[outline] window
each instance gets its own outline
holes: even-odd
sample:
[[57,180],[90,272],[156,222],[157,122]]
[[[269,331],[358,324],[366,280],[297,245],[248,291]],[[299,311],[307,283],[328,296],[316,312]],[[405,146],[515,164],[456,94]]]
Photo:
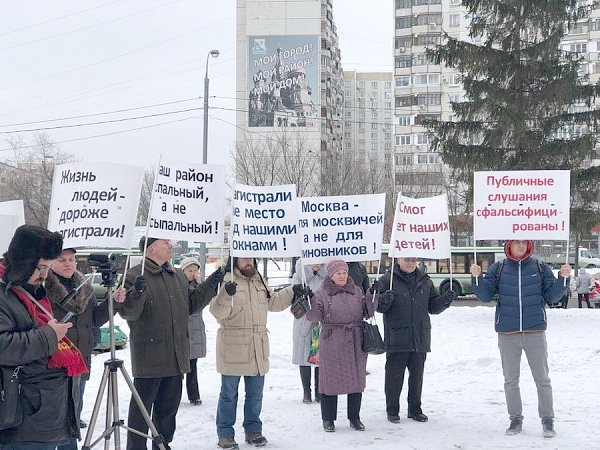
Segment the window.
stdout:
[[384,107],[387,109],[391,109],[392,107],[392,103],[391,101],[389,101],[384,102]]
[[351,137],[351,132],[344,132],[344,138],[350,139]]
[[376,101],[372,101],[370,102],[369,103],[369,108],[373,109],[378,108],[378,102]]
[[391,140],[392,138],[392,134],[390,133],[385,133],[384,135],[384,139],[387,140]]
[[416,25],[428,25],[432,24],[441,25],[442,23],[442,14],[421,14],[416,17],[414,23]]
[[436,5],[441,4],[441,0],[413,0],[413,2],[414,6],[427,5]]
[[399,56],[395,58],[395,68],[407,68],[412,66],[412,57],[410,56]]
[[395,3],[395,8],[398,9],[406,8],[410,8],[412,3],[412,0],[396,0]]
[[[392,85],[391,81],[385,81],[384,84],[385,89],[391,89]],[[386,94],[388,94],[387,91]],[[388,98],[387,96],[386,98]]]
[[346,148],[350,148],[352,147],[352,143],[350,142],[346,142],[345,145]]
[[420,54],[415,54],[414,57],[413,65],[431,65],[429,64],[435,65],[434,61],[426,56],[425,53],[418,53]]
[[378,133],[374,132],[372,132],[371,135],[371,139],[374,140],[378,139]]
[[371,118],[376,119],[378,118],[378,112],[376,111],[371,111]]
[[391,143],[385,143],[385,150],[386,152],[391,151],[392,147]]
[[410,145],[411,143],[411,136],[410,134],[406,134],[404,135],[396,135],[395,138],[395,145],[404,146]]
[[460,101],[460,95],[458,94],[451,94],[453,95],[449,95],[449,101],[453,103],[456,103]]
[[364,130],[365,128],[365,123],[363,122],[361,122],[357,125],[359,125],[359,130]]
[[379,85],[378,82],[379,81],[372,81],[371,84],[371,88],[373,89],[377,89]]
[[456,27],[460,26],[460,14],[450,14],[449,17],[449,25],[452,27]]
[[375,151],[379,150],[378,149],[378,143],[375,142],[371,144],[371,149]]
[[365,85],[365,82],[363,81],[359,81],[358,83],[358,87],[362,89],[364,89]]
[[424,94],[419,94],[417,97],[417,104],[420,105],[440,105],[441,103],[441,93],[436,93],[430,94],[422,93]]
[[348,108],[351,107],[352,107],[352,102],[350,101],[345,101],[344,106]]
[[448,77],[448,82],[450,86],[459,86],[461,82],[461,77],[459,74],[453,73],[455,74],[450,74]]
[[379,98],[379,92],[375,91],[373,91],[369,94],[370,98],[375,98],[375,99]]
[[402,107],[413,106],[415,97],[411,96],[401,96],[395,98],[395,107]]
[[411,116],[409,115],[399,115],[401,116],[396,116],[396,125],[405,126],[410,126],[411,124]]
[[[345,80],[344,82],[344,86],[348,88],[352,87],[352,80]],[[351,91],[347,91],[345,92],[349,92]]]
[[388,91],[387,90],[384,94],[384,98],[387,99],[391,99],[392,97],[392,93]]
[[396,76],[395,79],[395,83],[396,87],[405,87],[410,85],[410,79],[411,77],[407,75],[408,76]]
[[441,34],[422,34],[418,35],[413,35],[413,45],[437,45],[441,43]]
[[429,145],[433,143],[434,136],[430,133],[417,133],[417,145]]
[[440,84],[440,73],[427,73],[425,74],[417,74],[413,75],[412,83],[415,85]]
[[412,165],[413,163],[413,155],[407,154],[402,154],[398,155],[395,155],[395,161],[396,165]]
[[352,118],[352,112],[347,111],[346,113],[345,111],[345,117],[348,118]]
[[439,114],[419,114],[415,116],[415,122],[414,120],[415,125],[421,125],[426,120],[435,120],[440,121],[441,119],[441,115]]
[[344,124],[345,128],[351,128],[352,124],[351,122],[347,121]]
[[371,123],[371,129],[373,130],[377,130],[379,125],[380,124],[375,123]]
[[359,119],[365,119],[365,111],[359,111]]
[[399,36],[395,38],[395,49],[404,48],[402,49],[410,48],[412,45],[412,41],[413,39],[411,35],[407,35],[409,36]]
[[400,29],[409,28],[412,26],[412,17],[410,16],[404,16],[400,17],[396,17],[396,29]]
[[576,43],[570,44],[569,49],[570,52],[577,53],[586,53],[587,51],[587,45],[586,41],[581,43]]
[[345,90],[344,92],[344,96],[347,98],[351,98],[352,96],[352,91],[350,90]]
[[[384,112],[384,118],[387,119],[391,119],[392,113],[391,115],[391,111],[387,110],[385,111]],[[390,104],[391,106],[391,101]]]
[[418,154],[417,157],[417,163],[420,164],[436,164],[440,163],[440,159],[438,154],[436,153],[428,153],[424,154]]

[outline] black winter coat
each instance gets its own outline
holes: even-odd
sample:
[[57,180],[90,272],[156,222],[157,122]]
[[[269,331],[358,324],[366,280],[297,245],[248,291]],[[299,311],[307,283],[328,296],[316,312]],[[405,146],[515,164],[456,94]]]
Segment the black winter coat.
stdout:
[[[93,327],[100,327],[106,323],[109,318],[107,301],[97,304],[96,298],[93,292],[92,285],[88,282],[79,290],[77,296],[81,297],[81,301],[86,308],[80,313],[68,320],[74,325],[67,331],[67,336],[78,348],[81,352],[84,358],[89,371],[91,372],[91,357],[94,345]],[[48,296],[52,303],[52,311],[55,318],[59,321],[68,313],[59,304],[62,299],[67,295],[70,290],[80,285],[84,281],[84,277],[80,272],[76,272],[70,280],[59,276],[50,272],[46,281],[46,288]],[[89,379],[90,373],[83,374],[82,379]]]
[[370,286],[370,280],[365,266],[358,262],[349,262],[348,265],[348,273],[356,285],[362,290],[365,295]]
[[33,443],[57,443],[79,437],[79,423],[75,406],[78,401],[79,377],[68,377],[65,369],[48,369],[49,356],[58,349],[57,335],[48,325],[40,327],[34,323],[25,307],[13,292],[7,291],[5,283],[0,283],[0,365],[7,367],[22,365],[21,374],[21,395],[24,417],[22,424],[18,427],[0,431],[0,444]]
[[[406,272],[402,272],[397,264],[394,264],[393,282],[392,289],[394,293],[394,298],[391,304],[382,303],[381,298],[377,311],[383,313],[384,325],[384,338],[387,353],[410,352],[431,352],[431,327],[430,314],[438,314],[444,311],[448,307],[443,297],[438,292],[429,276],[420,270],[416,268],[416,283],[411,291]],[[379,281],[384,286],[388,287],[390,282],[390,274],[386,273]]]

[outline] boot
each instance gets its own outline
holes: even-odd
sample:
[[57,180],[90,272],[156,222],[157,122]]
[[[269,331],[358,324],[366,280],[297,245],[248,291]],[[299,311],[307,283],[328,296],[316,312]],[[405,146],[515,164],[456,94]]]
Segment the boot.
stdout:
[[365,430],[365,426],[364,425],[360,420],[361,419],[350,419],[349,421],[352,428],[357,431],[363,431]]
[[320,403],[319,381],[319,367],[315,367],[314,374],[314,384],[315,398],[315,402]]
[[426,422],[428,421],[428,417],[424,414],[422,412],[420,408],[419,409],[412,412],[409,411],[407,417],[416,421],[421,422]]
[[267,439],[263,436],[261,432],[255,432],[250,434],[246,434],[246,443],[251,444],[257,447],[262,447],[266,445],[267,443]]
[[303,403],[308,404],[312,403],[311,394],[310,388],[309,390],[304,390]]
[[556,432],[555,432],[553,423],[553,419],[548,417],[542,418],[543,434],[544,438],[552,438],[556,436]]
[[511,419],[511,421],[509,427],[505,432],[505,435],[514,435],[519,434],[522,430],[522,419]]
[[324,431],[329,432],[333,432],[335,431],[335,427],[334,422],[335,421],[323,420],[323,425]]
[[225,437],[219,438],[218,443],[218,447],[223,449],[232,450],[237,450],[240,448],[239,447],[234,438],[234,437],[230,436],[229,437]]

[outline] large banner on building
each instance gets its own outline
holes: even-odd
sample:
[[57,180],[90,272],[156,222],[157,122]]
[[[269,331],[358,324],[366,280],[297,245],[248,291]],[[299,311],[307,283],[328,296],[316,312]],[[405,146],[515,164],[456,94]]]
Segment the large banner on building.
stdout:
[[556,170],[554,171],[524,171],[474,172],[474,239],[479,240],[501,239],[569,240],[570,194],[570,170]]
[[248,36],[248,53],[247,88],[249,105],[248,127],[318,127],[320,118],[319,103],[320,84],[319,69],[319,35],[274,35],[272,36]]
[[312,264],[325,263],[333,259],[342,259],[347,262],[376,260],[380,259],[383,233],[385,204],[385,194],[318,197],[305,197],[299,199],[300,206],[299,221],[300,227],[303,264]]

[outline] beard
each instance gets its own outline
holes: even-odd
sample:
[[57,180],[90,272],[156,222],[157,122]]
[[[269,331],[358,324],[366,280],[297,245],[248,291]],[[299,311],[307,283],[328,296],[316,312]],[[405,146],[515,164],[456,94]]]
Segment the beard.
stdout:
[[241,269],[240,268],[240,272],[245,276],[249,278],[253,276],[256,272],[255,268],[252,266],[248,265]]

